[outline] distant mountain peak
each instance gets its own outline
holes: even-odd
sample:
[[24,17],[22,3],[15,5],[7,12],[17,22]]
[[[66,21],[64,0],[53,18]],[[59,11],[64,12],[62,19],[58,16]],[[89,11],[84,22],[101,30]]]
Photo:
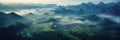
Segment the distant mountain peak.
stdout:
[[97,5],[104,5],[106,3],[103,2],[101,2]]
[[88,2],[87,4],[91,5],[95,5],[91,2]]
[[32,13],[29,13],[24,16],[36,16],[36,15]]
[[7,15],[18,15],[14,12],[12,12]]
[[28,15],[35,15],[33,13],[29,13]]
[[82,5],[86,5],[86,3],[81,3],[83,4],[79,4]]
[[12,13],[6,14],[10,17],[15,17],[13,18],[17,17],[15,18],[21,18],[23,17],[19,15],[14,12],[10,12]]

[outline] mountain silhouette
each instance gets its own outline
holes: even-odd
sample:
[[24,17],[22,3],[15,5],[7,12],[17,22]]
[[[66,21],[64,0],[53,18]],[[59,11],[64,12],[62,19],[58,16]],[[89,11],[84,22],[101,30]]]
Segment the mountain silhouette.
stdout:
[[5,12],[0,12],[0,26],[8,26],[16,23],[17,22],[25,24],[30,22],[30,20],[23,18],[25,17],[20,16],[13,12],[12,12],[8,14],[3,13]]

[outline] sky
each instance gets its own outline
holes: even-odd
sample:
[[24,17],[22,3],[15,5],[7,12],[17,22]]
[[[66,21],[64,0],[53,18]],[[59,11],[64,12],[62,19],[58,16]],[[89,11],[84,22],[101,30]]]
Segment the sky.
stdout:
[[65,5],[72,5],[79,4],[85,2],[85,3],[90,2],[98,3],[101,2],[109,3],[110,2],[115,2],[120,1],[120,0],[0,0],[0,2],[5,3],[37,3],[48,4],[52,4]]

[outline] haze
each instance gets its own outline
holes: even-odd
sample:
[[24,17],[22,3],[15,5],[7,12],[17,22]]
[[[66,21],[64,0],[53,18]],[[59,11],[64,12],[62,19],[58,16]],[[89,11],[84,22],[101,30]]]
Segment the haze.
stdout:
[[107,3],[111,2],[115,2],[120,1],[120,0],[0,0],[0,2],[5,3],[38,3],[47,4],[51,4],[64,5],[74,5],[79,4],[85,2],[85,3],[90,2],[96,3],[103,2]]

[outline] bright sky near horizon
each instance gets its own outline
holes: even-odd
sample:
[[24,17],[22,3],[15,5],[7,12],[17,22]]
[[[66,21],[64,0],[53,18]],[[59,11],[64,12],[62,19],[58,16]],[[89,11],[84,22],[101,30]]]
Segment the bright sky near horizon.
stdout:
[[63,5],[67,5],[74,4],[72,5],[76,4],[79,4],[85,2],[92,2],[96,3],[103,2],[107,3],[110,2],[115,2],[120,1],[120,0],[0,0],[0,2],[1,2],[5,3],[3,2],[8,3],[6,2],[11,3],[36,3],[49,4],[54,4]]

